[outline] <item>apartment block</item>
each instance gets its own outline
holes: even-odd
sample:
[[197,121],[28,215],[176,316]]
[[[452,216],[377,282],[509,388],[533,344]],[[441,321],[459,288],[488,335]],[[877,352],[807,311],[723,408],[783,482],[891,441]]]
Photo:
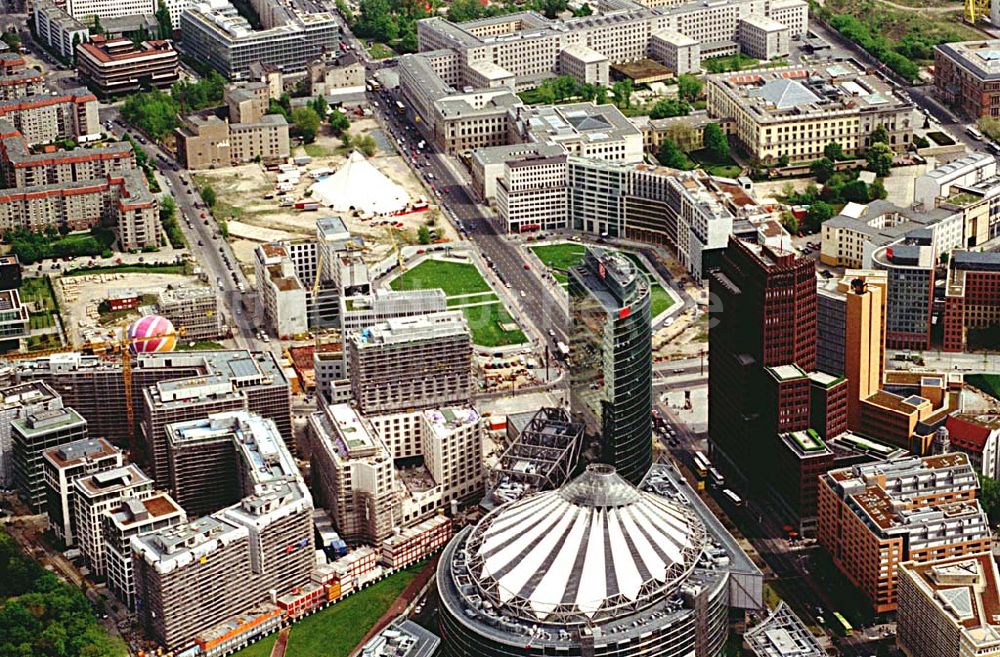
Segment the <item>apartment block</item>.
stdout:
[[46,502],[45,483],[43,469],[43,454],[46,449],[67,443],[88,438],[87,421],[74,410],[60,406],[56,408],[36,410],[11,420],[13,476],[15,487],[22,500],[36,513],[45,512]]
[[122,500],[110,509],[101,517],[105,554],[107,585],[112,594],[123,604],[131,610],[135,611],[136,595],[135,571],[131,543],[132,537],[145,535],[187,522],[187,514],[167,493],[157,492],[149,497],[130,497]]
[[30,188],[36,186],[66,184],[93,180],[122,177],[136,169],[135,156],[129,143],[121,142],[50,153],[31,153],[29,141],[7,121],[0,120],[0,186],[7,188]]
[[972,334],[976,346],[983,344],[985,336],[1000,324],[1000,253],[988,252],[953,251],[949,260],[945,291],[945,303],[943,318],[943,351],[964,352]]
[[808,162],[822,157],[825,146],[831,142],[838,142],[846,153],[861,155],[870,144],[872,132],[881,125],[888,132],[890,144],[897,151],[903,151],[912,140],[912,104],[896,95],[890,86],[874,75],[868,75],[845,61],[823,65],[791,67],[756,71],[749,75],[726,73],[709,76],[706,86],[708,112],[711,117],[733,120],[735,140],[752,156],[767,164],[776,163],[783,155],[793,162]]
[[97,577],[106,575],[105,540],[103,518],[105,513],[118,506],[122,500],[130,498],[142,500],[151,497],[154,493],[153,481],[148,477],[134,464],[124,466],[79,477],[74,480],[74,510],[75,530],[80,549],[92,574]]
[[[315,564],[312,517],[313,502],[294,460],[274,422],[248,412],[218,413],[202,419],[172,426],[175,432],[191,437],[201,434],[228,438],[236,456],[242,500],[195,521],[130,538],[135,560],[136,597],[141,619],[151,637],[168,650],[186,647],[200,632],[271,598],[275,593],[291,590],[308,583]],[[216,470],[207,476],[221,475],[228,464],[215,460]]]
[[950,413],[943,424],[949,439],[950,450],[960,451],[966,454],[976,471],[990,478],[998,478],[1000,474],[1000,413],[991,411],[979,412],[971,411]]
[[1000,579],[995,558],[988,552],[924,563],[908,562],[899,565],[897,644],[907,657],[995,657],[1000,654],[1000,628],[996,612],[1000,610]]
[[[97,16],[102,20],[139,15],[153,15],[159,6],[155,0],[66,0],[64,4],[66,11],[75,18],[82,19],[88,19],[92,16]],[[163,0],[170,13],[172,24],[176,30],[180,24],[180,16],[190,3],[190,0]]]
[[28,69],[24,60],[21,56],[13,53],[0,53],[0,57],[6,57],[0,60],[0,101],[6,101],[45,93],[45,87],[42,73],[34,69]]
[[235,503],[243,497],[241,484],[238,474],[238,456],[232,434],[225,425],[217,428],[201,420],[195,420],[166,426],[166,440],[170,493],[192,517],[200,517]]
[[12,421],[36,411],[62,409],[62,399],[46,384],[40,381],[0,387],[0,487],[12,488],[14,480],[13,449],[13,438]]
[[304,70],[309,63],[319,58],[325,53],[335,52],[339,33],[338,24],[332,15],[326,12],[306,13],[273,0],[262,0],[254,4],[260,15],[263,29],[255,30],[230,2],[218,0],[210,3],[190,4],[179,21],[185,49],[198,59],[207,63],[231,80],[248,79],[251,64],[271,65],[287,73]]
[[178,331],[183,330],[185,340],[195,341],[216,339],[223,334],[223,318],[220,310],[219,297],[211,287],[179,287],[166,290],[160,294],[157,304],[158,313],[168,319]]
[[468,403],[472,393],[472,335],[461,312],[450,311],[427,316],[393,319],[383,324],[370,327],[348,336],[346,343],[347,362],[353,397],[364,414],[374,414]]
[[0,119],[5,119],[18,131],[22,134],[29,144],[47,143],[69,139],[79,141],[89,141],[98,138],[101,132],[97,97],[84,88],[74,88],[55,95],[44,93],[0,101]]
[[899,565],[908,561],[919,563],[989,551],[991,539],[988,521],[977,499],[978,480],[965,454],[954,453],[925,457],[908,456],[883,462],[830,471],[820,478],[818,506],[818,540],[830,554],[835,564],[861,591],[877,613],[895,611],[898,599]]
[[111,445],[102,438],[79,440],[43,451],[43,473],[46,491],[46,504],[50,528],[59,540],[67,547],[75,544],[75,491],[74,480],[79,477],[121,467],[124,463],[121,451]]

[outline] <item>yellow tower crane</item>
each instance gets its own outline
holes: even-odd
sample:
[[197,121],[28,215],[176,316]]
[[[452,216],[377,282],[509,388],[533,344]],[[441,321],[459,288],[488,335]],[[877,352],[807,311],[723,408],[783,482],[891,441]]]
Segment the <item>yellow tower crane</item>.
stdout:
[[988,17],[990,13],[990,8],[991,0],[965,0],[964,7],[964,17],[966,22],[974,26],[980,18]]

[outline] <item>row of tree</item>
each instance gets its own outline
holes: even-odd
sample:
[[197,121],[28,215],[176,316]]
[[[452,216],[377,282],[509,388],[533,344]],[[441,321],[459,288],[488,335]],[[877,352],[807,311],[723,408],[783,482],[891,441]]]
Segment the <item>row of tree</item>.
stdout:
[[[703,142],[703,148],[711,159],[715,161],[724,161],[729,159],[729,144],[727,136],[717,123],[710,123],[703,128],[702,138]],[[664,138],[661,142],[657,154],[657,159],[661,165],[682,170],[691,170],[697,166],[676,142],[668,138]]]

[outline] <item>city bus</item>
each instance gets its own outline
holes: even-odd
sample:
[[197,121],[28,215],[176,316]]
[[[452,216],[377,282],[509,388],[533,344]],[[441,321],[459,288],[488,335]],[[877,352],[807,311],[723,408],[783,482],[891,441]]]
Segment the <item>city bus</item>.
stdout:
[[709,480],[712,486],[717,488],[721,488],[725,486],[725,479],[723,475],[713,466],[708,468],[708,472]]
[[853,628],[844,616],[839,612],[834,612],[833,614],[835,621],[835,630],[843,636],[848,637],[853,634]]
[[728,502],[732,504],[733,507],[738,508],[742,506],[743,504],[742,498],[740,496],[730,489],[725,489],[722,493]]
[[966,132],[969,136],[978,141],[983,141],[983,134],[975,127],[970,126],[966,128]]
[[405,107],[402,102],[398,101],[396,101],[396,108],[398,113],[401,114],[405,114]]
[[699,451],[695,451],[693,454],[694,469],[696,474],[699,479],[707,478],[709,469],[712,466],[710,462],[703,452]]

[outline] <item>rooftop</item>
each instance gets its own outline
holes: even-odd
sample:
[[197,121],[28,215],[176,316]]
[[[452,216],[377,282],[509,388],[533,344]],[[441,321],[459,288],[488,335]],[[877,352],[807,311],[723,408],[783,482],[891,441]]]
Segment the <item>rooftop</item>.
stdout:
[[43,457],[57,467],[65,469],[121,453],[118,449],[102,438],[89,439],[75,441],[47,449],[43,453]]
[[828,654],[809,629],[783,601],[762,621],[743,635],[744,643],[755,657],[824,657]]
[[469,330],[462,311],[447,311],[432,314],[390,319],[380,324],[374,325],[352,334],[349,339],[359,347],[377,345],[395,345],[462,335],[469,336]]

